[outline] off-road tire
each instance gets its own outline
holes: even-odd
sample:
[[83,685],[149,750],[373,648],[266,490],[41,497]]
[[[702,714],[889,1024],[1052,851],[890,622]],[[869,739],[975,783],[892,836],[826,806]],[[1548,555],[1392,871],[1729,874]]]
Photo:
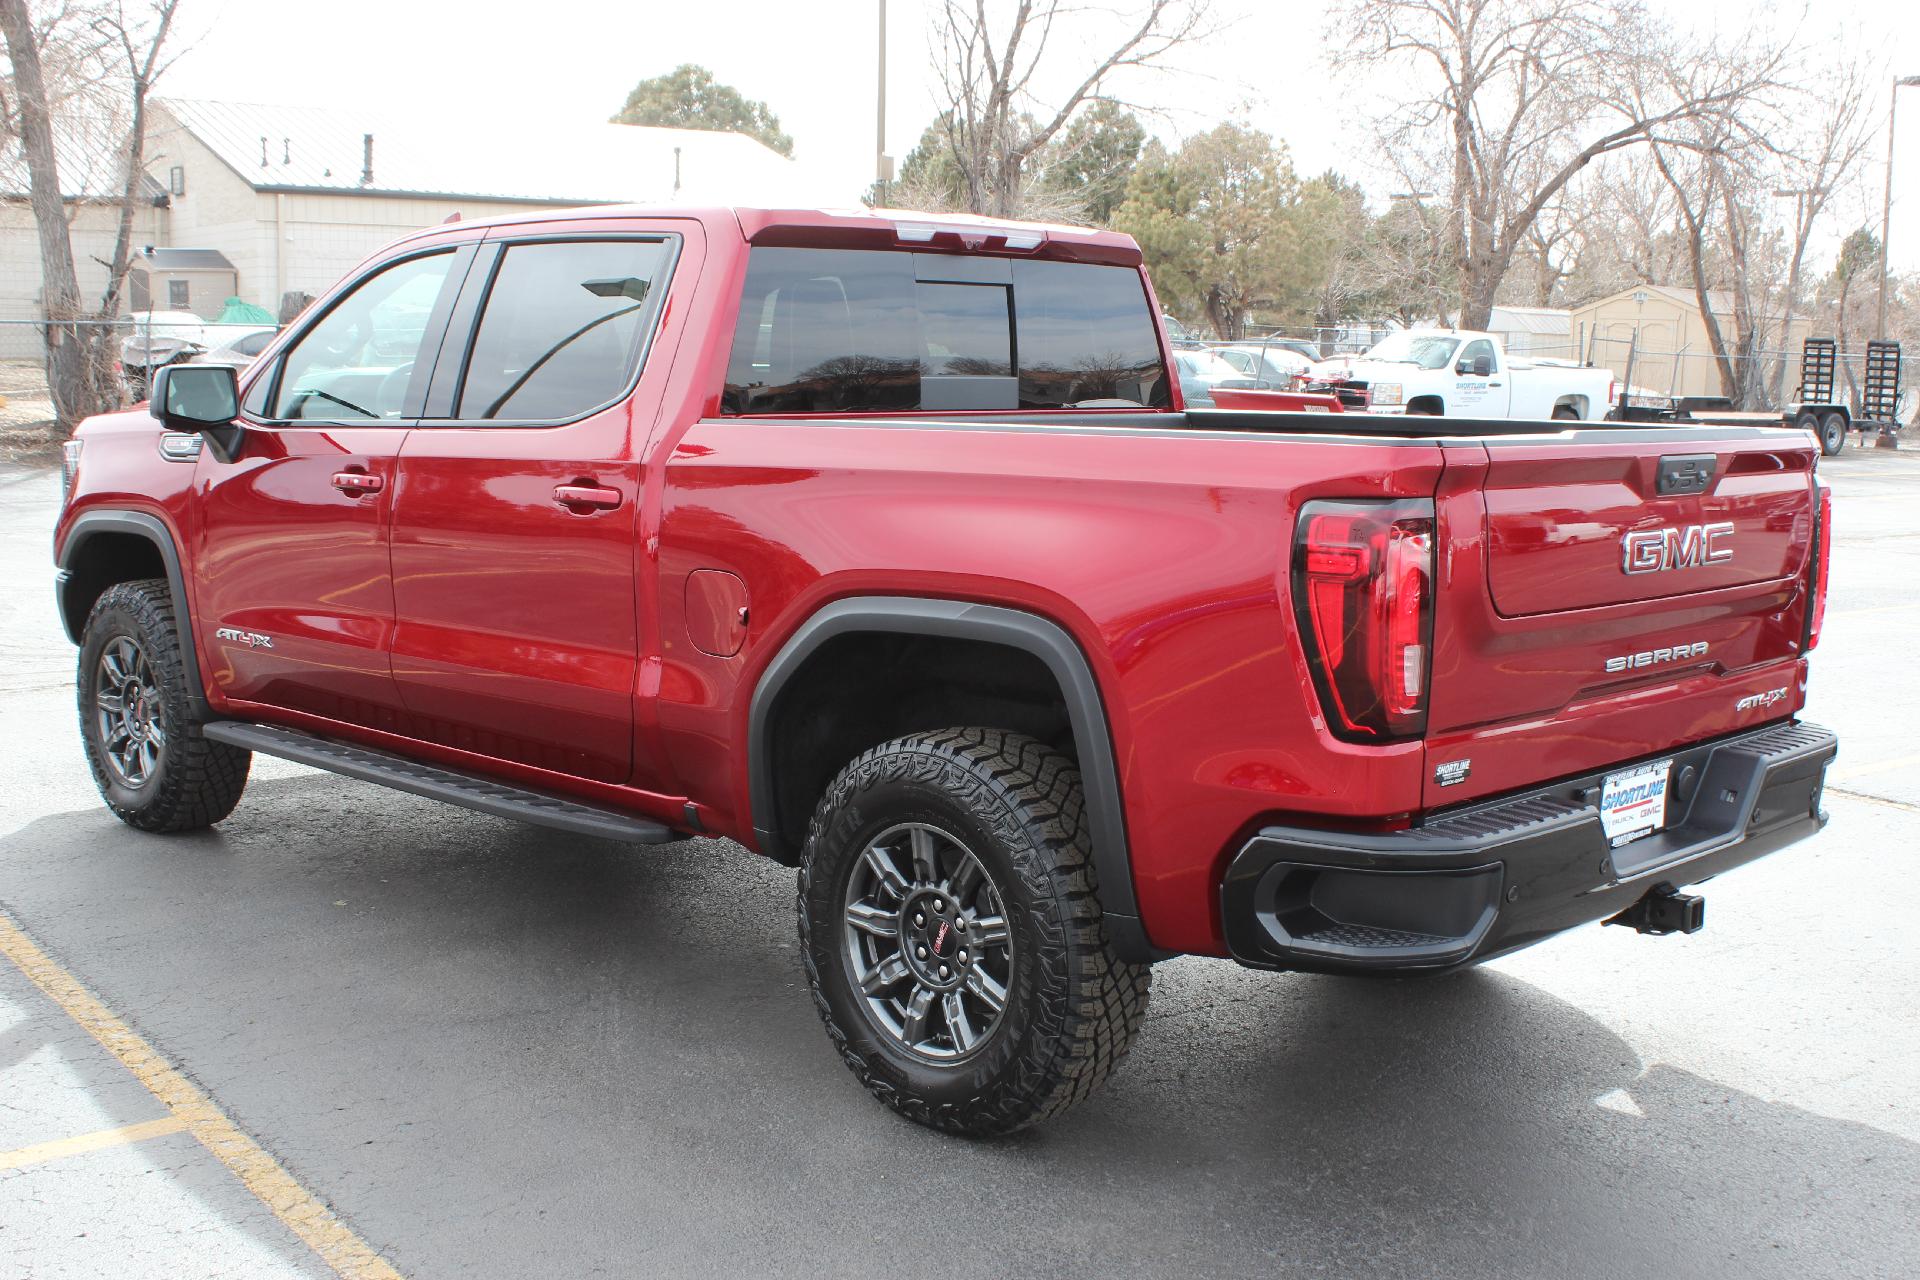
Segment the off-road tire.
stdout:
[[[833,1042],[850,1069],[873,1095],[912,1121],[950,1133],[980,1137],[1005,1134],[1057,1114],[1093,1094],[1121,1063],[1146,1012],[1151,969],[1116,957],[1101,919],[1079,771],[1070,758],[1032,737],[986,728],[955,728],[909,736],[872,748],[849,764],[828,788],[813,814],[801,861],[798,902],[801,949],[814,1000]],[[843,942],[846,886],[869,841],[903,821],[934,823],[958,836],[985,867],[1007,915],[1015,967],[1001,1019],[974,1054],[952,1064],[933,1064],[915,1056],[878,1024],[854,984]]]
[[[110,810],[126,824],[147,832],[174,833],[203,829],[230,815],[245,789],[251,758],[250,751],[204,738],[190,695],[172,598],[166,580],[151,579],[119,583],[107,589],[94,604],[82,634],[76,682],[78,715],[85,753],[97,787]],[[96,690],[103,650],[119,636],[131,637],[148,659],[158,693],[158,715],[166,740],[150,775],[139,785],[130,787],[107,760],[95,718]]]

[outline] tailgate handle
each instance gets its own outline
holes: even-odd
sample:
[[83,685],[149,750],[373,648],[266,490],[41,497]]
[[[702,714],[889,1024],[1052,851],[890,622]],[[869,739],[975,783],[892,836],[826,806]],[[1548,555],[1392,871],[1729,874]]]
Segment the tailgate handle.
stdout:
[[1657,476],[1657,493],[1662,496],[1705,492],[1711,483],[1718,460],[1714,454],[1698,454],[1660,457]]

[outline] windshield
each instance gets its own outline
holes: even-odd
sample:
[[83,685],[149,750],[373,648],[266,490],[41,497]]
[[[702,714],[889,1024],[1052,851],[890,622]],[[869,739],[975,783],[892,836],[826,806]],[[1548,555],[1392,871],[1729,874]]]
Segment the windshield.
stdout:
[[1412,333],[1403,331],[1389,336],[1369,350],[1363,358],[1371,361],[1414,364],[1424,369],[1435,370],[1447,367],[1461,341],[1454,337]]

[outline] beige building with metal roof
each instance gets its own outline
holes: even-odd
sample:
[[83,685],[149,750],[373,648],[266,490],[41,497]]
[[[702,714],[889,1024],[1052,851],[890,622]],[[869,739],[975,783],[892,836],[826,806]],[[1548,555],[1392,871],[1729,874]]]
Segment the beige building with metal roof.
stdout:
[[[399,235],[458,216],[471,219],[533,209],[625,202],[808,207],[846,203],[846,193],[828,189],[807,169],[743,134],[591,123],[563,130],[472,118],[463,108],[459,121],[410,119],[370,107],[308,108],[161,98],[150,104],[146,190],[132,245],[136,260],[144,248],[212,251],[231,270],[151,279],[145,296],[155,308],[218,316],[230,291],[277,314],[288,295],[319,295],[365,257]],[[111,140],[82,133],[63,136],[58,143],[84,297],[92,304],[102,290],[117,217]],[[17,152],[0,156],[0,319],[16,319],[32,350],[16,351],[18,334],[0,334],[1,355],[36,351],[41,285],[37,237],[25,197],[25,173]]]
[[[1630,348],[1634,351],[1631,381],[1636,388],[1676,396],[1719,396],[1724,390],[1703,316],[1692,288],[1643,284],[1571,309],[1569,316],[1571,335],[1582,356],[1626,379]],[[1796,352],[1811,328],[1809,318],[1795,315],[1788,332],[1783,334],[1779,316],[1769,318],[1759,344],[1765,353]],[[1710,290],[1707,301],[1729,345],[1739,337],[1731,293]]]

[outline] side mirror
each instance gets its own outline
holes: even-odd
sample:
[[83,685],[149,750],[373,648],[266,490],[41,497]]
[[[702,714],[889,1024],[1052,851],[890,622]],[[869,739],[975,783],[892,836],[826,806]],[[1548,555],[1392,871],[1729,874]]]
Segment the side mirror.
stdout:
[[154,373],[150,402],[152,414],[170,431],[199,434],[215,457],[224,462],[234,461],[244,439],[244,427],[237,421],[239,410],[236,372],[230,365],[167,365]]
[[1492,372],[1492,360],[1490,356],[1481,355],[1474,358],[1472,364],[1472,373],[1476,376],[1489,376]]

